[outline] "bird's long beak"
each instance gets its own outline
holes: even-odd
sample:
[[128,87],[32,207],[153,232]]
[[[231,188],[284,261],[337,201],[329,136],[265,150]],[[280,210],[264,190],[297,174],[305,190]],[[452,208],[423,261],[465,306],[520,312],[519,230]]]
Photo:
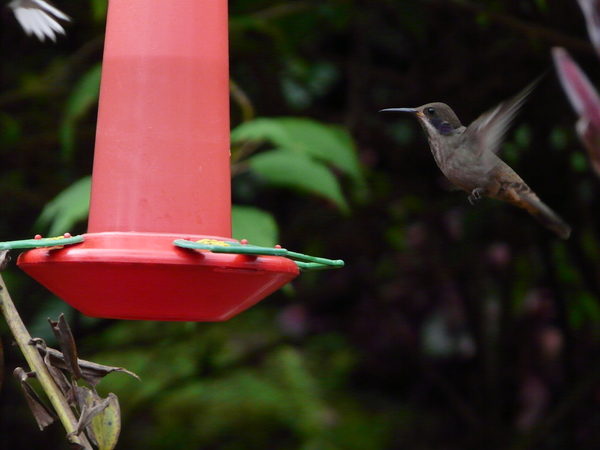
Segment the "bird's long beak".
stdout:
[[404,112],[414,114],[418,113],[417,112],[417,110],[413,108],[390,108],[386,109],[383,109],[378,112]]

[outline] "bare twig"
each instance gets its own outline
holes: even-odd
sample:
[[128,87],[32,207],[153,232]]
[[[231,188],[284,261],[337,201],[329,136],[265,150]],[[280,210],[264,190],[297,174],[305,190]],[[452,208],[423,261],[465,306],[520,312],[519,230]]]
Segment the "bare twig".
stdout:
[[254,108],[251,101],[244,91],[240,87],[236,82],[230,79],[229,83],[230,95],[235,101],[238,105],[241,111],[242,117],[242,121],[245,122],[249,121],[253,119],[255,115]]
[[[71,443],[79,446],[85,449],[92,449],[91,445],[84,434],[78,435],[73,434],[77,429],[77,425],[78,421],[64,396],[54,381],[43,361],[41,356],[35,346],[30,344],[32,339],[28,331],[20,317],[5,285],[4,281],[0,274],[0,309],[15,339],[27,361],[31,369],[35,372],[36,376],[43,388],[68,434],[68,438]],[[7,256],[6,252],[0,252],[0,268]]]

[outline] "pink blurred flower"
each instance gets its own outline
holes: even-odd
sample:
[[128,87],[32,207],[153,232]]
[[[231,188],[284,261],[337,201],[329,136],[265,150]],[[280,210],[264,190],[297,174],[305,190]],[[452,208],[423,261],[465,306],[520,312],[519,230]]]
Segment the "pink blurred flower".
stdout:
[[576,126],[576,130],[582,142],[587,149],[590,160],[595,171],[600,177],[600,98],[596,90],[585,74],[574,61],[564,48],[557,47],[553,49],[553,56],[558,75],[564,89],[572,105],[579,117]]

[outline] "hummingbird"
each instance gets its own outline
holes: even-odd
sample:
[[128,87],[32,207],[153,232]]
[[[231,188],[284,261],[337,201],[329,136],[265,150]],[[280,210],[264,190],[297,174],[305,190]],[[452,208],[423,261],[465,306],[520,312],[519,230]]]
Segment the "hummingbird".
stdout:
[[416,108],[394,108],[384,109],[379,112],[400,112],[409,113],[415,116],[427,135],[431,151],[438,166],[444,174],[453,184],[469,193],[468,199],[473,205],[484,196],[501,200],[526,210],[543,225],[554,232],[562,239],[567,239],[571,232],[571,227],[546,205],[539,198],[515,171],[496,155],[511,124],[518,111],[537,83],[536,79],[516,96],[483,114],[467,127],[462,125],[456,114],[448,105],[439,102],[429,103]]
[[28,35],[35,34],[42,42],[47,37],[56,42],[56,34],[66,34],[64,29],[58,20],[71,21],[71,18],[45,0],[13,0],[8,5],[13,11],[17,20]]

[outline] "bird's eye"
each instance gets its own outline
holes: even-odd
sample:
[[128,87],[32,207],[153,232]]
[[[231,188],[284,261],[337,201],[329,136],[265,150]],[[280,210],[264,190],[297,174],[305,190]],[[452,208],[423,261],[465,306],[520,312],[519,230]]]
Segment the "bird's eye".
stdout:
[[432,107],[430,107],[425,110],[426,114],[430,115],[434,115],[436,112],[436,110]]

